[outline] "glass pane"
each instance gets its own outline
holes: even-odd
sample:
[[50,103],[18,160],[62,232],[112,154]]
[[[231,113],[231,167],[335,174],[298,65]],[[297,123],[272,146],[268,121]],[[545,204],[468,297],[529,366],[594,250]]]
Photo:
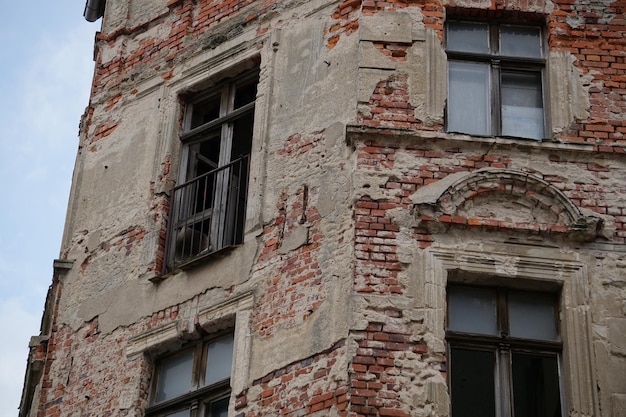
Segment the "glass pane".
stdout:
[[212,402],[210,406],[209,417],[228,417],[228,410],[229,398],[225,398]]
[[189,417],[190,415],[189,409],[185,409],[187,410],[183,410],[175,412],[170,414],[166,414],[165,417]]
[[217,340],[209,344],[208,349],[207,366],[205,376],[205,385],[209,385],[230,378],[232,364],[234,339],[232,334]]
[[450,357],[451,361],[450,365],[451,387],[452,417],[495,417],[495,357],[494,352],[464,349],[452,348]]
[[202,141],[193,144],[189,146],[189,163],[187,181],[214,170],[218,167],[219,161],[221,142],[221,126],[215,129],[212,129],[204,135]]
[[233,140],[231,152],[231,161],[232,161],[242,156],[250,154],[252,145],[253,127],[253,120],[254,116],[253,113],[249,113],[234,121],[233,126]]
[[546,357],[522,354],[513,354],[512,364],[513,380],[513,391],[514,413],[515,417],[561,417],[560,392],[557,360],[556,356]]
[[246,83],[236,86],[235,94],[234,109],[239,108],[247,104],[254,102],[256,98],[257,88],[257,80],[253,79]]
[[480,53],[489,53],[489,29],[487,24],[481,23],[449,22],[447,28],[447,49],[451,51],[473,52]]
[[490,122],[491,116],[490,96],[489,92],[490,86],[490,68],[488,64],[451,61],[448,65],[448,130],[470,134],[487,135],[491,134]]
[[187,351],[162,361],[159,365],[158,372],[158,380],[156,402],[160,402],[165,401],[186,393],[191,390],[191,385],[193,358],[193,350]]
[[548,340],[558,340],[558,333],[556,324],[555,305],[556,301],[554,295],[541,293],[529,292],[509,292],[508,299],[510,336],[522,338]]
[[502,115],[502,134],[506,136],[511,136],[527,138],[540,139],[544,138],[544,117],[541,82],[541,73],[533,73],[507,72],[503,71],[501,75]]
[[448,326],[449,330],[493,335],[497,334],[496,305],[496,294],[495,290],[472,287],[452,286],[448,288],[449,299],[448,314],[449,321]]
[[541,33],[538,27],[504,26],[500,28],[500,54],[506,56],[529,57],[542,58],[541,37]]
[[190,130],[192,129],[219,118],[221,95],[215,95],[192,104],[192,113]]

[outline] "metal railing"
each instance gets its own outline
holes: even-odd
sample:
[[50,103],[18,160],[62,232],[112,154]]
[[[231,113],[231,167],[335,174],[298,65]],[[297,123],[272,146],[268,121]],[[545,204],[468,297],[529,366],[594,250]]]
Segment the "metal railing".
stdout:
[[213,170],[175,187],[172,194],[172,209],[170,214],[167,241],[167,271],[171,272],[204,256],[215,252],[226,247],[242,243],[246,204],[249,155],[239,158],[226,165]]

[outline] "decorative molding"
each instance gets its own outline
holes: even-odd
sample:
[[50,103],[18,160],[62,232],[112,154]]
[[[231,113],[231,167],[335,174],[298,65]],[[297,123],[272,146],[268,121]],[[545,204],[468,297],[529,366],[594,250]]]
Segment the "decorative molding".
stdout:
[[[182,320],[177,320],[149,330],[133,337],[129,339],[126,348],[126,357],[150,351],[158,351],[171,344],[185,341],[201,336],[187,330],[187,322]],[[253,294],[248,292],[234,297],[221,304],[200,311],[196,317],[195,322],[202,327],[210,330],[211,326],[226,327],[238,326],[238,314],[242,311],[246,310],[251,310],[253,305]],[[245,324],[246,334],[248,333],[248,326]]]
[[[489,168],[467,173],[459,173],[421,188],[411,198],[415,205],[415,213],[419,220],[429,220],[442,223],[461,223],[469,225],[494,225],[505,222],[513,224],[509,228],[514,229],[564,231],[572,241],[590,242],[600,235],[603,223],[601,218],[594,216],[585,216],[577,206],[564,194],[550,183],[532,174],[521,171]],[[453,219],[454,216],[464,217],[459,212],[472,203],[477,196],[503,195],[519,201],[524,200],[530,202],[524,208],[546,213],[546,218],[556,218],[554,222],[512,222],[508,219],[490,218],[486,220],[479,218],[474,221]],[[493,206],[497,210],[498,201],[494,199]]]
[[175,321],[162,326],[157,327],[129,339],[126,348],[126,356],[128,357],[154,349],[165,344],[180,339],[184,333],[179,328],[180,321]]
[[230,317],[234,317],[238,311],[248,310],[252,309],[254,300],[252,292],[248,292],[231,298],[225,302],[202,310],[197,314],[197,322],[201,327],[205,328],[210,326],[216,322]]
[[53,270],[55,274],[68,271],[72,268],[75,261],[76,260],[59,259],[55,259],[53,262]]
[[591,416],[597,415],[597,400],[593,382],[591,333],[588,278],[585,263],[563,253],[559,248],[531,247],[524,245],[493,245],[483,244],[479,250],[451,249],[440,247],[432,247],[425,252],[424,272],[425,282],[425,325],[434,335],[434,347],[438,350],[445,350],[446,285],[451,276],[462,278],[464,274],[471,276],[474,282],[491,279],[504,280],[514,286],[548,285],[561,287],[561,333],[563,341],[563,390],[566,400],[565,409],[573,410],[572,415]]
[[210,330],[213,327],[218,327],[223,326],[225,321],[229,322],[230,326],[234,326],[234,348],[233,361],[231,375],[231,388],[235,396],[245,390],[248,385],[251,351],[250,319],[252,314],[252,309],[254,305],[254,298],[252,292],[247,292],[234,297],[219,305],[202,310],[197,317],[197,322],[202,328]]

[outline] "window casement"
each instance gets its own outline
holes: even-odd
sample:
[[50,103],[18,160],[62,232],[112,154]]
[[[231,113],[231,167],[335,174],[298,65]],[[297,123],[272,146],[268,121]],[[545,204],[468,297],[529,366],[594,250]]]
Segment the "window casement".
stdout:
[[447,286],[447,325],[446,336],[449,352],[449,376],[452,417],[562,417],[560,370],[560,357],[562,349],[558,325],[558,296],[554,293],[527,291],[498,287],[484,287],[452,284]]
[[150,406],[145,414],[149,417],[227,417],[230,394],[230,381],[233,358],[233,351],[234,339],[233,333],[229,333],[191,346],[157,360],[152,381]]
[[253,132],[254,111],[258,80],[258,70],[226,81],[202,94],[198,95],[186,103],[181,140],[183,144],[179,176],[179,185],[174,188],[172,196],[172,211],[170,215],[167,250],[167,269],[171,271],[224,248],[242,243],[245,219],[250,156]]
[[448,92],[446,122],[447,131],[483,136],[507,136],[539,140],[545,138],[546,124],[544,99],[545,59],[541,27],[481,22],[452,20],[446,24],[446,47],[448,62]]

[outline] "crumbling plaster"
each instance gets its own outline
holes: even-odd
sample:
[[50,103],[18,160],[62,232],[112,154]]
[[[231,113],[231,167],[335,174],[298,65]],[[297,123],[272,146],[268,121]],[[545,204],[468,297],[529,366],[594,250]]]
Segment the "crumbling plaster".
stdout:
[[[446,87],[446,54],[436,33],[424,27],[418,7],[361,17],[358,36],[343,36],[331,49],[324,43],[324,28],[335,5],[322,1],[298,2],[292,21],[272,20],[267,36],[258,36],[254,27],[217,46],[203,50],[175,65],[167,77],[149,73],[140,83],[130,80],[117,91],[94,93],[92,123],[83,136],[64,247],[67,258],[76,260],[74,267],[63,279],[64,291],[59,308],[59,324],[68,324],[74,332],[86,333],[91,325],[109,342],[125,339],[136,324],[174,305],[180,306],[177,320],[166,324],[192,332],[213,316],[205,312],[244,293],[260,297],[279,272],[271,266],[311,243],[311,222],[305,219],[288,227],[270,267],[254,269],[263,247],[262,229],[277,219],[282,194],[295,207],[305,186],[309,191],[307,204],[320,214],[321,245],[314,255],[322,275],[316,288],[325,298],[318,308],[294,327],[278,327],[270,339],[254,335],[247,326],[254,320],[248,309],[238,320],[236,333],[246,340],[251,366],[237,382],[236,393],[271,372],[332,348],[346,339],[346,349],[331,369],[331,380],[346,380],[359,338],[371,323],[410,327],[412,340],[427,343],[430,352],[423,356],[409,351],[396,356],[394,364],[399,368],[400,398],[414,412],[444,416],[449,412],[449,400],[442,365],[444,360],[445,272],[442,263],[522,281],[532,279],[569,286],[563,293],[566,347],[566,373],[581,379],[566,389],[572,405],[585,416],[596,415],[590,359],[594,359],[602,402],[620,411],[626,407],[624,374],[626,294],[623,284],[624,252],[599,242],[578,244],[552,236],[531,236],[509,231],[495,234],[456,226],[433,234],[433,248],[422,250],[412,233],[420,224],[412,210],[396,209],[386,213],[399,230],[395,238],[402,270],[398,276],[404,295],[378,296],[352,293],[352,279],[368,271],[354,269],[354,203],[366,196],[377,202],[403,197],[403,190],[384,187],[391,178],[400,178],[426,160],[405,148],[416,143],[435,154],[457,146],[456,154],[438,158],[435,165],[462,169],[411,195],[414,203],[430,203],[471,170],[461,161],[468,153],[510,159],[511,168],[543,177],[562,177],[563,192],[572,191],[568,178],[576,178],[578,184],[619,189],[626,180],[622,163],[592,156],[589,147],[469,137],[430,132],[414,136],[380,137],[347,133],[377,84],[395,74],[408,74],[410,103],[415,106],[415,116],[427,125],[442,121]],[[145,206],[154,184],[154,194],[165,195],[176,178],[179,144],[180,93],[204,89],[250,58],[260,57],[261,65],[245,243],[222,257],[215,257],[191,270],[176,272],[158,283],[148,281],[148,269],[156,251],[159,224]],[[578,118],[587,118],[589,78],[573,67],[574,60],[568,52],[551,52],[548,61],[552,129],[559,133]],[[110,2],[103,27],[109,29],[140,24],[163,12],[165,1],[136,0],[130,3]],[[357,168],[356,151],[368,139],[393,142],[395,151],[392,167]],[[138,48],[144,39],[166,37],[165,25],[157,25],[136,36],[101,44],[101,57],[104,63]],[[391,42],[409,46],[406,62],[384,58],[373,42]],[[128,225],[146,231],[146,237],[127,248],[113,245]],[[484,201],[497,215],[520,220],[507,197]],[[140,394],[137,376],[120,393],[120,408],[127,409]],[[89,143],[96,129],[112,119],[116,126],[105,138]],[[299,137],[312,140],[294,158],[288,145]],[[624,206],[622,194],[608,196],[609,205]],[[293,385],[306,386],[311,379],[301,374]],[[174,162],[169,173],[162,172],[166,156]],[[590,162],[610,171],[580,169]],[[262,394],[259,385],[250,388],[250,399]],[[119,93],[124,97],[108,106],[104,104]],[[69,369],[56,369],[58,373],[68,377]],[[571,346],[582,346],[581,354],[573,352]],[[402,312],[398,319],[385,311]]]
[[[227,288],[233,285],[239,285],[239,293],[250,289],[250,283],[246,284],[256,252],[256,242],[252,241],[238,248],[228,256],[215,259],[206,268],[194,269],[187,272],[179,272],[174,276],[157,284],[144,280],[127,281],[123,284],[109,290],[102,295],[96,294],[77,303],[77,309],[68,309],[64,311],[75,311],[76,316],[69,322],[76,331],[83,322],[87,322],[98,316],[99,330],[106,334],[120,326],[128,326],[158,311],[186,301],[195,297],[199,294],[207,294],[199,299],[198,309],[209,306],[222,300],[227,294]],[[194,314],[192,310],[188,316],[190,328],[193,328]],[[207,273],[206,269],[210,269],[211,280],[207,280]]]
[[593,77],[589,74],[585,74],[579,69],[574,66],[575,58],[569,51],[550,51],[547,62],[548,85],[547,83],[549,118],[553,134],[561,133],[577,120],[584,120],[589,117],[590,100],[589,95],[589,88]]
[[[145,242],[134,244],[130,255],[118,252],[104,253],[98,248],[132,218],[151,234],[155,223],[146,213],[145,202],[149,200],[149,183],[140,181],[128,183],[128,178],[151,178],[155,181],[162,172],[163,154],[175,155],[179,146],[176,142],[179,103],[171,95],[194,86],[207,59],[219,62],[212,70],[217,73],[233,63],[219,56],[238,42],[249,41],[251,37],[244,33],[236,40],[188,61],[179,68],[174,68],[172,80],[145,79],[131,96],[126,95],[107,111],[100,104],[93,113],[90,138],[99,123],[109,119],[118,120],[115,130],[82,153],[79,166],[83,187],[74,196],[78,201],[89,200],[89,206],[81,205],[72,218],[74,235],[67,254],[77,265],[64,280],[66,291],[62,300],[60,322],[69,324],[74,331],[97,318],[99,332],[105,335],[137,322],[157,311],[182,303],[186,306],[180,313],[191,326],[198,309],[218,303],[226,294],[225,289],[237,284],[237,292],[253,289],[266,275],[256,274],[253,283],[247,281],[259,250],[254,234],[248,234],[244,245],[225,257],[212,260],[204,266],[176,274],[157,284],[148,281],[142,273],[153,255],[154,241],[149,245],[150,253],[141,249]],[[280,84],[291,88],[270,93],[271,84],[262,80],[259,89],[261,121],[255,124],[255,153],[263,163],[252,170],[264,178],[251,178],[251,193],[257,193],[255,187],[264,186],[262,205],[251,205],[266,212],[260,217],[253,212],[251,217],[270,220],[274,217],[277,197],[285,187],[293,192],[304,184],[312,184],[316,189],[316,200],[311,202],[323,215],[321,228],[326,240],[320,250],[319,261],[325,273],[323,279],[328,289],[328,299],[300,328],[279,331],[279,337],[255,342],[252,354],[258,356],[269,350],[285,353],[276,358],[289,358],[290,340],[302,347],[301,358],[329,348],[347,333],[347,321],[336,318],[347,317],[350,252],[342,250],[339,242],[348,241],[351,222],[349,193],[350,176],[344,164],[351,151],[345,147],[345,124],[354,120],[356,55],[346,60],[346,51],[355,49],[348,37],[329,52],[322,42],[323,25],[318,20],[311,24],[297,26],[296,36],[283,39],[272,31],[272,49],[264,48],[261,52],[262,71],[276,71],[272,76],[284,80]],[[278,155],[288,133],[308,134],[320,126],[326,126],[320,146],[304,155],[296,162]],[[303,78],[288,61],[293,56],[306,57],[309,75]],[[276,361],[261,367],[263,360],[257,360],[251,374],[257,378],[276,366]],[[122,180],[135,188],[120,201],[108,198],[120,189]],[[334,104],[321,111],[304,111],[316,99]],[[302,245],[286,241],[283,250],[286,254]],[[81,275],[78,268],[89,255],[91,259]],[[266,131],[267,117],[272,119],[272,131]],[[123,255],[129,259],[121,269],[119,261]],[[174,162],[169,178],[175,178],[176,166]],[[197,296],[197,307],[186,302]],[[117,207],[112,217],[105,207]],[[137,155],[155,155],[155,158],[137,158]],[[102,104],[112,91],[98,99]],[[248,224],[250,232],[259,226]],[[262,110],[269,107],[268,117]],[[161,183],[156,189],[166,190]],[[262,156],[268,148],[269,156]]]
[[[333,49],[327,48],[324,43],[325,13],[319,12],[320,18],[291,22],[287,26],[276,31],[273,46],[275,50],[273,68],[274,88],[272,92],[271,107],[272,126],[269,133],[273,138],[271,150],[282,147],[283,140],[296,133],[304,134],[312,133],[337,122],[348,123],[355,120],[355,88],[357,56],[354,37],[343,37]],[[285,37],[282,32],[290,33]],[[319,106],[320,102],[327,105]]]
[[[407,7],[406,11],[382,12],[372,16],[363,16],[360,21],[359,32],[360,39],[359,52],[359,92],[358,99],[360,103],[367,103],[376,85],[395,74],[406,74],[409,78],[409,103],[415,107],[415,117],[429,126],[442,121],[447,93],[447,58],[442,42],[433,30],[424,28],[419,8]],[[568,51],[549,51],[547,58],[546,71],[548,79],[546,83],[548,118],[551,133],[549,137],[562,133],[577,120],[583,120],[589,117],[589,88],[593,80],[593,75],[584,73],[574,65],[576,58]],[[386,57],[374,46],[373,42],[383,42],[410,45],[406,60],[402,61]],[[369,115],[369,109],[362,105],[358,108],[364,115]],[[470,7],[478,7],[475,3]]]

